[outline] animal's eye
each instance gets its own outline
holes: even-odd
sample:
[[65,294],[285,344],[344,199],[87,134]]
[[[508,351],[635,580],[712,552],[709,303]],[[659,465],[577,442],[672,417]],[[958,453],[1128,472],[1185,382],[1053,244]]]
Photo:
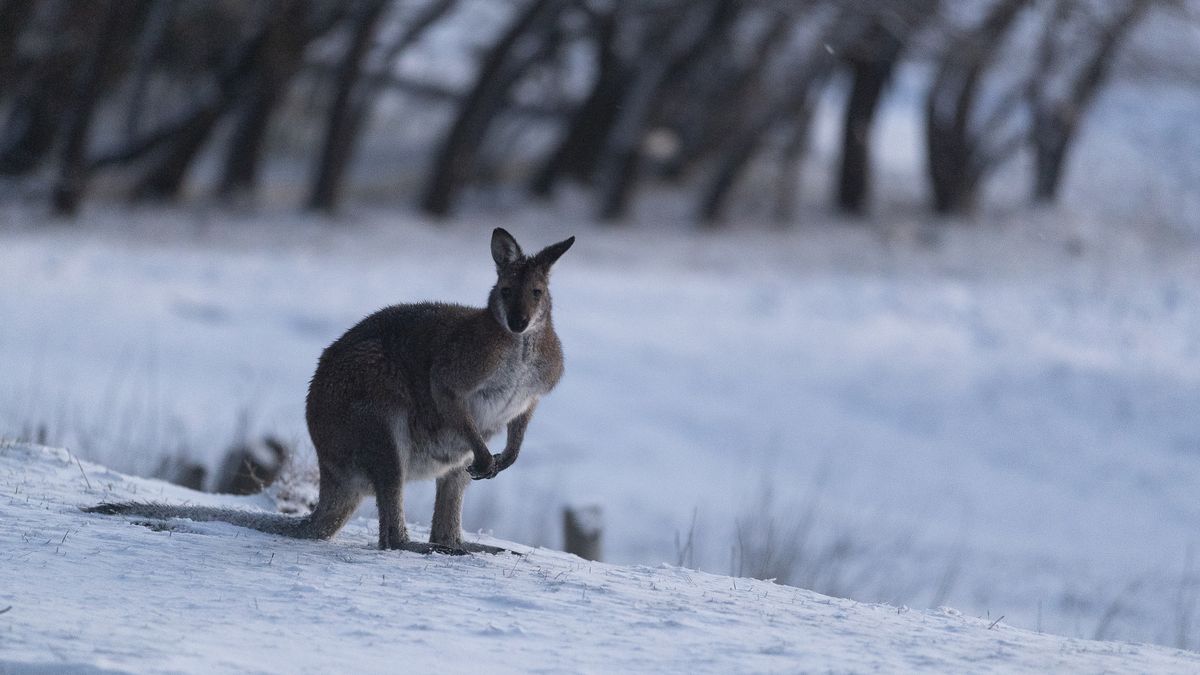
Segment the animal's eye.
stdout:
[[511,287],[503,287],[499,290],[503,298],[509,298],[511,294]]
[[539,297],[543,294],[543,290],[541,289],[533,289],[531,294],[535,297]]

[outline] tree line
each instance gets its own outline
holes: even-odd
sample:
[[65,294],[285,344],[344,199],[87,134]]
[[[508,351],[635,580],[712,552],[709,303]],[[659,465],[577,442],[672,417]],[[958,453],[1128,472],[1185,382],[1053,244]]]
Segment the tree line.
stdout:
[[833,203],[847,213],[863,213],[872,192],[872,131],[881,100],[906,60],[929,66],[922,110],[930,209],[958,215],[972,210],[989,175],[1020,152],[1032,157],[1029,198],[1046,203],[1056,199],[1071,150],[1086,114],[1109,79],[1118,54],[1135,27],[1151,12],[1187,12],[1186,0],[543,0],[488,0],[506,9],[506,22],[477,51],[468,86],[456,89],[397,75],[395,64],[434,30],[480,8],[476,0],[0,0],[0,176],[41,184],[55,213],[73,215],[95,180],[112,176],[130,200],[177,201],[202,154],[217,158],[212,193],[227,200],[256,192],[270,137],[300,80],[321,92],[310,114],[319,132],[311,150],[304,207],[333,213],[342,203],[349,171],[379,102],[389,95],[436,102],[448,109],[444,130],[429,135],[423,183],[413,200],[427,214],[446,216],[490,169],[486,149],[523,132],[540,131],[542,143],[521,144],[520,170],[503,172],[504,179],[534,199],[546,199],[569,183],[589,194],[597,218],[616,222],[628,213],[639,189],[650,183],[675,185],[692,197],[697,221],[716,225],[733,216],[731,195],[752,166],[771,167],[774,215],[791,220],[817,102],[835,80],[845,85]]

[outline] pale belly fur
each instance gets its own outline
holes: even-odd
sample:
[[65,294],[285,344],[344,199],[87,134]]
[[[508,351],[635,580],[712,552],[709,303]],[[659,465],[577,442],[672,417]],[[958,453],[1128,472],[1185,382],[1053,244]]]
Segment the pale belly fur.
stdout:
[[[392,422],[392,431],[398,452],[406,457],[404,477],[405,482],[437,479],[451,470],[466,467],[471,461],[474,455],[459,434],[449,431],[440,431],[431,438],[422,440],[418,448],[410,436],[407,411],[399,411]],[[482,388],[468,399],[468,411],[484,441],[488,442],[512,420],[526,410],[537,397],[537,392],[530,386],[488,386]],[[500,448],[493,448],[493,452],[499,452]]]

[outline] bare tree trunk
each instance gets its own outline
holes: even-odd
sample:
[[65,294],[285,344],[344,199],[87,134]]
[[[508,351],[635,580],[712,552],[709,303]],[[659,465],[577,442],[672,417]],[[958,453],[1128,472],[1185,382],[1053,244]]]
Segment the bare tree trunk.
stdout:
[[183,181],[195,157],[209,136],[215,124],[229,105],[224,101],[218,104],[207,106],[196,114],[180,132],[171,138],[166,145],[165,149],[142,175],[133,188],[132,198],[136,200],[171,200],[177,197],[182,188]]
[[33,0],[0,0],[0,91],[7,91],[12,74],[17,71],[16,65],[13,61],[16,51],[17,43],[23,29],[34,8]]
[[540,197],[549,196],[560,179],[566,176],[582,182],[591,181],[604,143],[615,121],[626,90],[627,71],[615,51],[613,42],[617,29],[616,9],[596,18],[595,39],[597,58],[597,73],[590,92],[578,109],[572,114],[563,137],[549,158],[535,174],[530,186],[530,193]]
[[706,158],[720,149],[727,136],[727,131],[742,125],[748,107],[745,103],[764,97],[771,86],[763,82],[764,71],[781,44],[792,34],[792,29],[806,10],[816,5],[797,3],[774,8],[765,28],[755,43],[751,55],[742,66],[732,62],[733,45],[727,44],[707,54],[707,61],[692,70],[692,79],[679,81],[667,95],[667,104],[672,107],[670,126],[679,137],[679,148],[667,162],[659,167],[663,178],[681,182]]
[[801,177],[801,165],[807,149],[812,110],[812,106],[806,106],[797,117],[790,132],[790,136],[785,143],[781,151],[776,186],[775,201],[772,216],[776,223],[783,225],[791,224],[795,218],[796,195],[800,187]]
[[1077,135],[1079,125],[1085,113],[1108,78],[1114,60],[1122,43],[1150,7],[1150,0],[1130,0],[1111,22],[1104,28],[1097,45],[1074,82],[1066,100],[1050,102],[1039,96],[1035,103],[1032,136],[1035,151],[1034,202],[1049,203],[1056,200],[1068,154]]
[[106,6],[98,2],[77,2],[64,4],[56,29],[61,39],[52,43],[41,57],[24,67],[25,72],[14,75],[16,92],[0,137],[0,174],[17,175],[28,173],[40,164],[60,136],[74,89],[76,66],[84,56],[83,51],[93,38],[95,25],[102,21]]
[[152,3],[146,22],[146,27],[136,45],[132,68],[132,82],[124,127],[125,141],[133,141],[139,130],[138,125],[145,107],[145,102],[149,92],[149,85],[155,64],[154,57],[162,45],[178,8],[178,0],[160,0]]
[[852,85],[844,116],[842,147],[836,202],[843,211],[854,214],[862,213],[869,189],[871,165],[869,153],[870,134],[878,104],[890,79],[903,45],[896,33],[882,25],[876,23],[868,33],[868,53],[850,58]]
[[[806,138],[812,115],[812,103],[809,89],[811,82],[802,90],[759,115],[758,119],[729,141],[708,185],[702,192],[698,216],[700,221],[710,227],[715,226],[721,222],[734,186],[751,160],[758,152],[766,136],[782,120],[791,119],[793,140],[799,139],[790,149],[802,153],[805,145],[802,139]],[[798,161],[798,155],[793,158]]]
[[[308,202],[308,209],[332,212],[338,203],[343,175],[351,157],[358,132],[365,116],[362,112],[370,102],[364,99],[370,95],[356,90],[360,89],[359,78],[362,64],[387,4],[386,0],[368,0],[361,4],[354,19],[350,43],[337,67],[336,76],[337,86],[330,109],[320,155]],[[449,3],[444,1],[435,4],[445,8]]]
[[59,132],[65,104],[65,92],[61,91],[63,84],[70,81],[68,72],[60,71],[59,85],[49,85],[41,91],[22,98],[11,110],[4,131],[0,138],[0,174],[11,175],[25,174],[37,167],[52,146]]
[[[978,28],[954,41],[945,52],[936,77],[926,97],[925,108],[928,169],[933,195],[933,209],[939,213],[965,213],[973,210],[980,182],[984,175],[1004,158],[1001,153],[988,153],[979,134],[993,133],[995,129],[972,130],[970,126],[977,101],[979,84],[985,70],[998,50],[1009,28],[1030,0],[999,0]],[[1008,144],[1001,144],[1006,150],[1012,147]]]
[[278,16],[273,17],[246,89],[249,95],[241,102],[236,124],[230,139],[222,173],[217,192],[223,198],[250,192],[256,187],[266,133],[272,114],[281,100],[299,67],[305,47],[313,36],[306,25],[308,3],[294,0],[277,7]]
[[52,193],[52,209],[58,215],[71,216],[76,213],[86,181],[85,154],[95,106],[103,86],[104,72],[119,47],[122,35],[137,32],[137,27],[148,6],[145,2],[127,2],[123,0],[111,0],[95,33],[95,46],[76,75],[75,91],[68,109],[68,121],[64,124],[66,137],[60,161],[59,174]]
[[805,148],[816,95],[832,70],[834,63],[830,53],[839,53],[852,31],[839,19],[829,29],[822,42],[794,67],[794,73],[784,88],[784,94],[758,111],[736,132],[730,135],[716,159],[716,164],[710,179],[701,193],[697,216],[699,221],[709,227],[716,227],[723,218],[732,189],[753,157],[758,153],[768,134],[781,124],[789,125],[789,149],[802,153],[793,159],[798,162]]
[[1049,204],[1056,200],[1061,180],[1063,167],[1071,140],[1074,135],[1075,122],[1059,118],[1067,111],[1057,106],[1053,109],[1035,111],[1033,138],[1035,163],[1034,172],[1033,198],[1035,203]]
[[493,120],[503,106],[508,92],[532,59],[527,58],[518,63],[513,60],[515,48],[525,35],[533,36],[544,45],[549,33],[554,31],[559,13],[565,6],[563,0],[532,0],[493,46],[485,57],[474,85],[460,106],[454,122],[437,152],[431,175],[424,189],[420,204],[423,211],[436,216],[447,215],[461,187],[475,167],[479,149]]
[[738,136],[736,141],[730,143],[728,149],[720,159],[707,188],[703,189],[698,216],[701,222],[709,226],[716,226],[723,217],[732,189],[747,163],[757,152],[764,136],[774,122],[772,118],[764,123],[760,123]]
[[729,0],[710,0],[690,12],[683,25],[668,31],[670,41],[660,50],[655,48],[647,63],[636,72],[625,97],[599,163],[597,175],[599,198],[597,216],[602,220],[613,221],[623,216],[628,207],[632,188],[636,181],[641,158],[640,147],[647,126],[654,113],[659,93],[670,77],[686,66],[713,37],[725,29],[732,20],[738,6]]
[[220,73],[216,97],[202,105],[192,114],[170,130],[170,134],[156,134],[146,143],[131,149],[137,155],[157,150],[156,156],[150,159],[132,190],[132,199],[175,199],[181,189],[188,170],[218,121],[233,104],[250,81],[254,65],[265,42],[270,22],[260,17],[253,33],[232,47],[227,66]]

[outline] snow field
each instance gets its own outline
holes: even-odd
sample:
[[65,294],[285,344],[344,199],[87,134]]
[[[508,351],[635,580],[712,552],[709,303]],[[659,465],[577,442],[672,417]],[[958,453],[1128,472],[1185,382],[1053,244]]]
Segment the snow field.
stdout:
[[948,608],[929,611],[854,602],[763,581],[725,577],[668,566],[622,566],[584,561],[566,554],[483,537],[485,542],[513,547],[524,555],[430,556],[373,550],[371,518],[358,518],[328,543],[289,540],[221,524],[173,521],[156,530],[120,518],[84,514],[76,508],[103,499],[155,499],[251,508],[262,506],[261,499],[199,494],[156,481],[127,477],[58,449],[8,442],[0,447],[0,557],[0,636],[0,672],[393,672],[397,670],[454,672],[764,672],[885,670],[889,672],[1193,672],[1200,667],[1200,655],[1160,647],[1070,639],[1016,629],[1002,621],[974,619]]

